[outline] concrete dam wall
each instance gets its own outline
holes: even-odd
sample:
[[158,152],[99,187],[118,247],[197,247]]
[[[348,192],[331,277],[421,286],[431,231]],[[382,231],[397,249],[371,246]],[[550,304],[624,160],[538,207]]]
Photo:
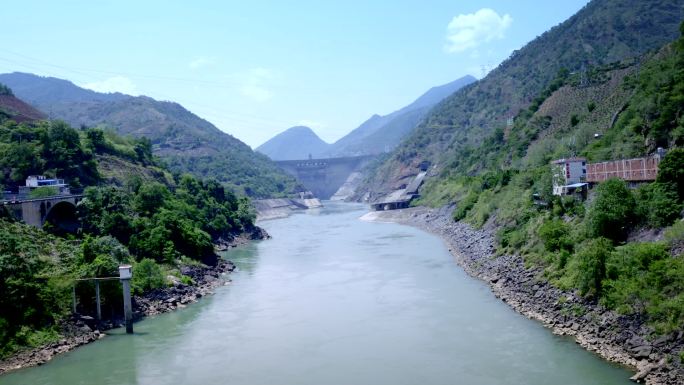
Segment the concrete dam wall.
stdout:
[[279,161],[275,163],[284,170],[296,178],[309,190],[318,198],[326,200],[331,198],[344,184],[352,173],[358,171],[376,157],[374,156],[360,156],[356,157],[299,160]]

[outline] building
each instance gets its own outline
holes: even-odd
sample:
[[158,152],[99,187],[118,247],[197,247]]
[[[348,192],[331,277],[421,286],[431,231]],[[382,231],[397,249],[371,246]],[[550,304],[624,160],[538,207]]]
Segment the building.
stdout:
[[588,187],[586,175],[587,175],[587,167],[586,158],[569,158],[556,160],[551,162],[552,170],[553,195],[570,195],[578,193],[585,195]]
[[663,155],[663,151],[659,151],[656,155],[645,157],[593,163],[587,165],[587,181],[591,183],[598,183],[613,178],[618,178],[630,182],[646,182],[655,181],[657,176],[659,163]]
[[58,179],[48,178],[44,176],[40,175],[32,175],[27,178],[24,186],[20,186],[18,190],[18,199],[25,199],[30,197],[31,191],[41,187],[51,187],[55,188],[57,195],[70,195],[70,190],[68,186],[63,179]]
[[665,149],[659,148],[654,155],[646,157],[591,163],[587,164],[585,158],[571,158],[552,161],[553,195],[570,195],[577,194],[586,197],[588,185],[598,183],[613,178],[625,180],[632,186],[645,182],[651,182],[656,180],[658,172],[659,164],[665,155]]
[[419,190],[425,180],[427,173],[426,171],[420,171],[406,187],[396,190],[383,198],[382,200],[371,204],[372,209],[376,211],[381,211],[401,209],[410,207],[411,201],[419,196]]

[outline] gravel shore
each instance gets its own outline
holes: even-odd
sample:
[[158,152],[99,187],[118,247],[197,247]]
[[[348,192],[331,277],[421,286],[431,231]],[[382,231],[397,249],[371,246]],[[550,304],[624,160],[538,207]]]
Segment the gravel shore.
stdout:
[[640,317],[620,315],[597,304],[586,300],[575,293],[561,290],[550,285],[544,278],[541,270],[525,267],[522,257],[510,255],[495,256],[494,234],[488,230],[477,230],[465,223],[453,221],[451,216],[452,208],[431,209],[419,207],[400,210],[371,212],[363,216],[361,220],[400,223],[414,226],[435,234],[444,239],[459,265],[470,275],[488,283],[495,296],[508,304],[519,313],[541,322],[556,334],[573,336],[578,344],[608,360],[628,366],[637,373],[631,379],[637,382],[655,385],[684,385],[684,369],[680,360],[680,354],[684,349],[684,331],[654,338],[653,332]]

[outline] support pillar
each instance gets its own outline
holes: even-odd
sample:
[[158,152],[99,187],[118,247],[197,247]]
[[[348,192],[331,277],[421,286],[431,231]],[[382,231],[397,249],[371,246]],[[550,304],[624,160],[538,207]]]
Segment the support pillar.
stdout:
[[75,315],[77,311],[77,307],[76,288],[76,282],[74,282],[72,293],[72,298],[73,312]]
[[132,307],[130,287],[130,280],[122,280],[123,291],[124,305],[125,324],[126,328],[126,333],[131,334],[133,333],[132,311]]
[[131,297],[131,290],[130,283],[132,276],[132,266],[128,265],[119,266],[119,272],[123,290],[124,311],[126,330],[127,335],[133,333],[132,306]]
[[101,306],[100,291],[100,287],[99,280],[95,280],[96,300],[97,316],[97,320],[101,322],[102,317],[101,316]]

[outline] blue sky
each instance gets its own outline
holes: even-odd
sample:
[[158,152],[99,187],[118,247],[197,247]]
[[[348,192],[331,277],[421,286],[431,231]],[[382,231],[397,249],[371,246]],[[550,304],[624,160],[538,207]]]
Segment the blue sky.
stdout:
[[3,3],[2,41],[0,45],[0,72],[22,71],[68,79],[81,86],[101,91],[117,91],[179,102],[193,112],[254,147],[290,126],[301,124],[310,125],[325,141],[335,141],[375,113],[387,114],[409,103],[432,86],[443,84],[468,74],[478,77],[504,60],[511,52],[569,17],[586,4],[587,0],[541,1],[277,1],[69,1],[23,1]]

